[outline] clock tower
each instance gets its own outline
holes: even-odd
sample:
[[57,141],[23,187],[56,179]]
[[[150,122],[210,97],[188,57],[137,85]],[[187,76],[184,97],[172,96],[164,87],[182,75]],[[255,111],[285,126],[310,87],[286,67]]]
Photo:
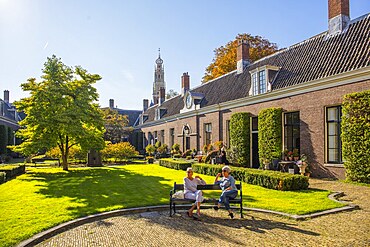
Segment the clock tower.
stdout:
[[[154,71],[153,93],[153,103],[155,104],[162,103],[161,100],[165,101],[164,100],[165,95],[160,95],[160,93],[162,88],[162,93],[165,92],[164,72],[163,60],[161,59],[160,54],[160,49],[158,50],[159,54],[159,55],[155,62],[156,63]],[[163,99],[160,98],[162,97]]]

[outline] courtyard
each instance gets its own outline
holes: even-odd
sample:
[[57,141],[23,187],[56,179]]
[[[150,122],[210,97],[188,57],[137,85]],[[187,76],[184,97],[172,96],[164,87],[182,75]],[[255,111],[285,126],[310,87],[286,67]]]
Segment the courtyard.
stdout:
[[232,220],[228,218],[225,211],[216,212],[211,209],[203,210],[203,216],[201,221],[195,221],[187,217],[184,210],[170,219],[167,211],[136,214],[109,218],[92,222],[66,231],[41,243],[36,246],[189,246],[189,243],[193,246],[261,246],[370,246],[370,206],[369,202],[370,194],[370,187],[360,186],[334,181],[315,180],[311,178],[309,187],[319,189],[328,189],[334,191],[342,191],[346,194],[341,199],[357,204],[361,209],[352,211],[328,215],[303,221],[296,221],[286,218],[269,214],[246,211],[244,219],[236,218]]

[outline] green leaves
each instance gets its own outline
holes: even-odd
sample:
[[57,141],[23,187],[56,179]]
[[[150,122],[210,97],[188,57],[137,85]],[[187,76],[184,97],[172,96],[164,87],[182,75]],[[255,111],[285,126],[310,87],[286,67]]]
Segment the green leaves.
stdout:
[[281,158],[282,148],[282,108],[269,108],[260,111],[258,115],[258,142],[259,154],[260,160],[268,160],[270,163],[273,159],[277,159]]
[[231,116],[230,123],[230,143],[232,154],[235,160],[233,161],[242,166],[249,166],[250,158],[250,114],[245,112],[241,112],[239,113],[235,113]]
[[31,78],[25,83],[21,84],[22,90],[30,92],[30,96],[15,103],[16,107],[28,116],[19,124],[24,127],[16,134],[25,141],[13,149],[25,154],[35,153],[41,150],[48,150],[57,146],[61,149],[63,160],[63,168],[67,170],[68,149],[72,146],[78,144],[84,149],[90,148],[101,149],[104,147],[103,135],[104,131],[103,118],[98,105],[95,103],[98,98],[97,90],[92,86],[95,82],[101,79],[100,75],[90,74],[79,66],[75,68],[69,67],[62,63],[61,59],[54,55],[45,62],[41,82],[36,82],[36,78]]
[[349,94],[345,95],[342,107],[342,117],[341,132],[342,146],[344,165],[346,169],[346,175],[347,179],[357,182],[370,183],[370,90],[361,92]]

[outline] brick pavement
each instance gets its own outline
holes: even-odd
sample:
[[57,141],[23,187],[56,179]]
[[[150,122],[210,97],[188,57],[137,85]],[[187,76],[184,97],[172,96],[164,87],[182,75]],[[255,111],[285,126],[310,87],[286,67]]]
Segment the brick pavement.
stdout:
[[225,211],[216,212],[210,209],[203,210],[203,216],[201,221],[195,221],[187,217],[184,211],[170,219],[167,211],[136,214],[114,217],[85,224],[62,233],[42,242],[37,246],[87,246],[91,247],[100,246],[370,246],[370,188],[337,182],[317,180],[310,180],[311,187],[325,189],[345,191],[346,196],[340,199],[351,201],[360,206],[360,210],[339,213],[299,222],[274,215],[254,212],[246,212],[244,219],[240,219],[238,215],[234,220],[228,219]]

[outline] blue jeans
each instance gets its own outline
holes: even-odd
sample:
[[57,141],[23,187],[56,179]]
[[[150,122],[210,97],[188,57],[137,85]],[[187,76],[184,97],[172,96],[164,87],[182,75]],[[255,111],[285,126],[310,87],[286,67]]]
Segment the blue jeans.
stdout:
[[223,191],[220,197],[218,202],[221,204],[222,203],[223,203],[227,211],[228,209],[229,211],[230,207],[229,200],[232,199],[233,199],[237,196],[238,192],[237,190],[230,190],[226,191],[227,190]]

